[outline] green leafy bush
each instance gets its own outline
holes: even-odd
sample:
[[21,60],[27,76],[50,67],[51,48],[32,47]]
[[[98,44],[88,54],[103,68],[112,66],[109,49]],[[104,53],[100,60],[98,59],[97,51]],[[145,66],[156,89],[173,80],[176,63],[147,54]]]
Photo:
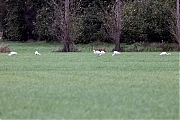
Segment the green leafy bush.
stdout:
[[161,42],[162,40],[168,42],[172,42],[172,36],[170,32],[168,27],[169,23],[168,20],[172,18],[170,18],[172,13],[171,12],[169,9],[170,8],[169,4],[165,4],[164,2],[148,0],[144,1],[135,0],[135,1],[125,6],[122,12],[122,38],[125,42],[130,43],[138,42],[142,41],[147,42]]
[[51,12],[49,8],[48,7],[44,7],[38,11],[36,18],[37,20],[35,24],[36,28],[36,32],[37,32],[41,39],[42,40],[46,41],[47,42],[52,42],[54,40],[51,30],[50,25],[51,27],[52,23],[51,19],[52,19],[51,15],[50,11]]

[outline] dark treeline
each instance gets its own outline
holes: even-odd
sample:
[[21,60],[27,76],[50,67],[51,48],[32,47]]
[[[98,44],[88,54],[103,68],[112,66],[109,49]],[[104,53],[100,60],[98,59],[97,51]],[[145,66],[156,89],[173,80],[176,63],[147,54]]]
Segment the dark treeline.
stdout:
[[[0,29],[3,33],[3,39],[11,41],[20,41],[25,42],[29,40],[40,40],[48,42],[62,42],[64,29],[65,19],[64,21],[65,14],[63,14],[65,10],[65,0],[4,0],[0,0]],[[166,43],[178,42],[176,38],[173,33],[174,29],[173,24],[176,23],[176,18],[174,14],[176,13],[176,0],[121,0],[121,28],[120,41],[129,44],[137,42],[168,42]],[[87,44],[96,41],[114,43],[113,34],[113,24],[117,24],[113,21],[116,17],[115,4],[116,0],[70,0],[69,7],[69,16],[68,14],[70,20],[69,25],[70,38],[74,43],[78,43]]]

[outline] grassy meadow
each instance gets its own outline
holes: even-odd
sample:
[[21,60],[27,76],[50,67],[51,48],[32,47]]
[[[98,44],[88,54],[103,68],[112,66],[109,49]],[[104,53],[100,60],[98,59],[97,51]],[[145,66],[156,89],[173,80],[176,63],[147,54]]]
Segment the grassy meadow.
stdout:
[[[179,119],[179,52],[171,52],[172,56],[159,56],[159,52],[123,52],[119,55],[115,56],[111,56],[113,52],[106,52],[105,55],[99,57],[91,52],[91,46],[79,46],[77,47],[83,51],[81,52],[59,53],[50,51],[57,47],[57,45],[40,43],[8,43],[12,51],[15,51],[19,54],[9,57],[7,53],[0,53],[0,119]],[[34,53],[37,50],[43,55],[39,56],[35,56]]]

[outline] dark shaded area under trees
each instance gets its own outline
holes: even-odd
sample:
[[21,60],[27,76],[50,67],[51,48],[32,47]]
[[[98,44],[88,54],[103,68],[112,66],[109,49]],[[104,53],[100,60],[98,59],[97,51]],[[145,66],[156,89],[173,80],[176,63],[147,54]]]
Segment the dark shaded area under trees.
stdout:
[[[65,0],[16,0],[16,3],[12,0],[0,0],[0,29],[3,33],[3,38],[4,40],[25,42],[29,40],[33,40],[35,41],[40,40],[48,42],[53,42],[62,43],[68,41],[63,41],[64,37],[65,17]],[[137,42],[144,42],[148,43],[155,42],[178,43],[177,37],[171,32],[173,28],[171,23],[176,23],[176,18],[175,20],[174,14],[176,14],[176,0],[158,0],[154,1],[150,0],[121,0],[121,25],[119,42],[131,44]],[[115,0],[69,0],[69,11],[68,15],[69,23],[68,22],[69,31],[68,36],[70,36],[69,41],[73,41],[72,46],[75,43],[86,44],[91,43],[97,41],[103,42],[114,43],[113,31],[114,27],[113,22],[116,18],[116,14]],[[57,12],[55,5],[58,5],[59,17],[54,17],[56,16],[55,11]]]

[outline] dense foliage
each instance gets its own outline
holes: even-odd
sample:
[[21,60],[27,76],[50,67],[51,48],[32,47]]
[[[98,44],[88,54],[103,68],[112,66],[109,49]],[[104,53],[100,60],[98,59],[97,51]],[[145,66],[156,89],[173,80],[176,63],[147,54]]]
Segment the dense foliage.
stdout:
[[[156,1],[148,0],[121,0],[121,15],[122,19],[121,36],[120,35],[121,42],[131,43],[138,42],[172,42],[176,41],[170,31],[170,27],[169,21],[174,21],[173,12],[171,12],[175,10],[175,0],[154,0]],[[1,21],[1,25],[0,27],[3,32],[3,38],[7,40],[16,41],[26,41],[30,39],[37,40],[44,40],[48,42],[52,42],[57,41],[57,37],[55,31],[53,27],[54,23],[54,10],[52,4],[51,4],[53,0],[18,0],[15,2],[12,0],[1,0],[0,7],[1,5],[0,17]],[[88,43],[96,41],[109,42],[113,42],[111,37],[107,32],[109,28],[105,21],[109,20],[110,21],[114,19],[112,16],[115,12],[113,9],[114,0],[91,0],[93,1],[85,0],[75,0],[71,2],[70,9],[71,14],[70,15],[71,20],[70,25],[72,39],[77,43]],[[109,14],[108,16],[105,12],[105,9]],[[61,10],[64,11],[64,7],[61,7]]]
[[169,22],[168,24],[170,17],[171,19],[171,11],[168,9],[170,8],[169,4],[165,4],[164,2],[153,1],[151,0],[148,0],[144,1],[134,1],[133,4],[129,4],[127,7],[126,5],[122,14],[123,18],[122,38],[125,42],[133,43],[131,42],[163,42],[161,41],[167,42],[171,42],[173,41],[172,36],[170,33],[169,26],[168,28]]

